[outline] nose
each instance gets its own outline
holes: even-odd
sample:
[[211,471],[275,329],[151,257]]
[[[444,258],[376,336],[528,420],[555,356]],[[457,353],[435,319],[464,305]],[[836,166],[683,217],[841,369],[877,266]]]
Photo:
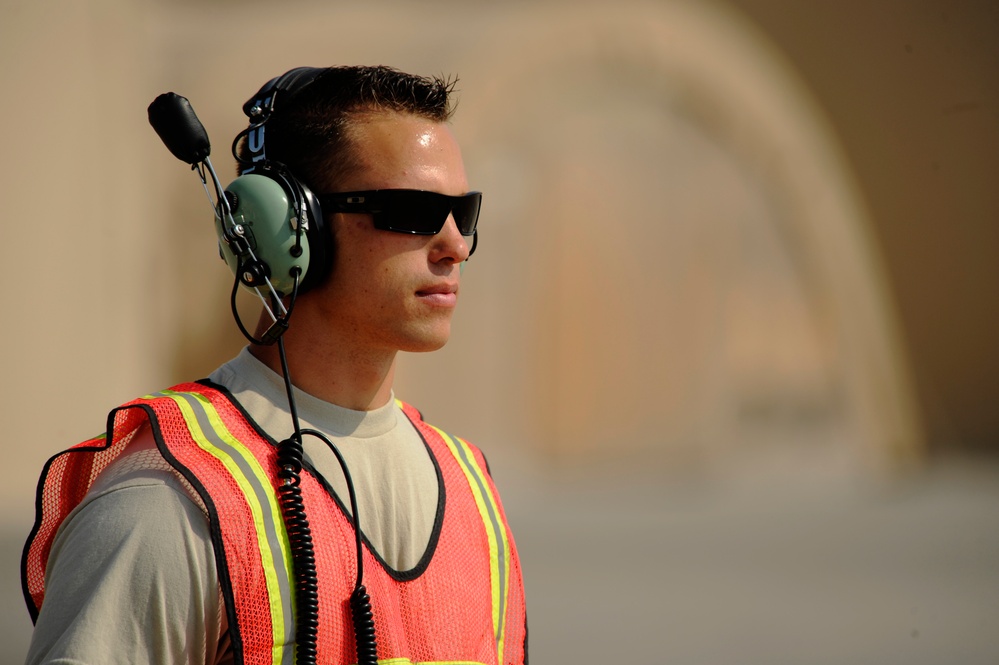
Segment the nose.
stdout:
[[467,238],[460,233],[454,220],[453,215],[449,215],[447,220],[440,232],[432,237],[430,260],[435,263],[447,262],[452,263],[460,263],[466,260],[470,255],[469,244],[472,238]]

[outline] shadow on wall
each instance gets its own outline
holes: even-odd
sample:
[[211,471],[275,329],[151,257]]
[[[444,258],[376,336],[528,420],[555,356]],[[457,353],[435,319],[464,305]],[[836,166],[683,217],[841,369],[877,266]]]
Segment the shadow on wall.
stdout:
[[[517,24],[517,54],[479,60],[473,75],[489,85],[463,98],[461,128],[472,178],[487,192],[500,192],[483,207],[483,253],[467,273],[470,292],[461,323],[473,332],[454,340],[477,366],[458,391],[439,378],[429,393],[447,393],[477,417],[492,408],[494,424],[507,413],[525,414],[527,428],[509,432],[562,465],[653,459],[669,468],[720,470],[741,465],[750,457],[780,464],[882,469],[911,461],[923,452],[910,379],[864,207],[830,130],[803,87],[761,36],[732,14],[703,4],[606,9],[590,8],[569,18],[532,9],[532,20]],[[512,24],[498,22],[487,32],[489,44],[512,40]],[[427,380],[436,361],[417,359],[422,372],[403,380],[415,389]],[[455,354],[455,372],[467,356]]]

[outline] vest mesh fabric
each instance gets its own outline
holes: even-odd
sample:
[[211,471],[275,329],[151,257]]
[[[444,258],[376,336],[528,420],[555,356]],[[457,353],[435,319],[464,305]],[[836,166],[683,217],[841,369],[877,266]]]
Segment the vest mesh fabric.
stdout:
[[31,618],[35,620],[44,598],[45,573],[52,544],[59,526],[83,500],[97,476],[120,456],[145,419],[145,413],[135,410],[115,410],[109,418],[113,439],[110,443],[106,434],[85,441],[51,458],[44,466],[36,497],[36,524],[26,544],[22,562],[22,585]]
[[[467,458],[464,469],[441,432],[424,423],[416,410],[404,405],[403,409],[424,438],[439,467],[443,482],[444,510],[431,541],[432,555],[424,569],[401,573],[384,568],[366,544],[364,551],[364,582],[371,597],[377,633],[379,658],[424,663],[450,662],[515,665],[525,662],[525,612],[519,560],[497,494],[480,451],[458,439]],[[149,412],[161,453],[197,490],[208,513],[236,663],[286,663],[289,650],[281,651],[280,613],[268,599],[268,569],[258,533],[261,512],[219,457],[209,453],[180,407],[184,400],[167,396],[140,400],[114,411],[111,444],[99,436],[51,459],[39,488],[39,514],[36,529],[26,548],[23,566],[25,594],[34,619],[44,599],[44,573],[52,540],[60,523],[81,500],[95,479],[121,453]],[[302,492],[313,533],[319,586],[319,653],[321,662],[357,662],[348,602],[357,572],[352,524],[329,490],[312,473],[302,472]],[[214,428],[226,432],[258,462],[272,493],[277,486],[275,449],[221,392],[200,384],[184,384],[162,394],[182,393],[219,416]],[[492,537],[468,475],[467,464],[479,470],[476,479],[496,513]],[[495,556],[490,560],[490,537],[495,546],[495,529],[501,530],[507,550],[508,570],[504,568],[502,590],[497,581]],[[503,611],[497,631],[497,598]],[[287,559],[274,559],[271,566],[288,565]]]

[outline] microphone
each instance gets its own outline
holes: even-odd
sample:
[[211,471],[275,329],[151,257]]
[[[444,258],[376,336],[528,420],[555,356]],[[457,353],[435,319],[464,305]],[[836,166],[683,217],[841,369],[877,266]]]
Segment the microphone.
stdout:
[[151,125],[171,153],[180,160],[193,166],[206,160],[210,153],[210,142],[206,131],[187,99],[172,92],[168,92],[157,96],[148,108],[148,118]]
[[[256,254],[251,228],[253,221],[249,221],[245,227],[233,218],[233,209],[237,203],[229,198],[235,194],[224,189],[210,160],[210,142],[206,131],[187,99],[172,92],[167,92],[156,97],[147,109],[150,124],[173,155],[181,161],[191,165],[201,181],[215,217],[220,253],[230,266],[236,279],[231,293],[230,302],[234,317],[241,331],[252,343],[271,344],[278,340],[286,329],[290,310],[281,300],[282,296],[270,279],[270,265]],[[240,282],[257,293],[273,322],[262,340],[255,339],[244,327],[236,309],[235,296]],[[296,275],[292,288],[297,292],[298,280]],[[265,294],[261,288],[270,294],[273,310]],[[209,186],[209,176],[215,195],[213,199]],[[223,252],[223,245],[229,250],[231,257]]]

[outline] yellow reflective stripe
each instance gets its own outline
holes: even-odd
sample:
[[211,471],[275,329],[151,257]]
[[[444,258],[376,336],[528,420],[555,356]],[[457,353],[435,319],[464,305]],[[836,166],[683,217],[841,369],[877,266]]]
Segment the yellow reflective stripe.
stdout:
[[505,527],[501,518],[498,503],[491,491],[485,474],[478,464],[470,447],[464,440],[449,435],[436,427],[431,426],[443,439],[464,472],[482,520],[489,545],[493,620],[498,656],[497,662],[503,664],[505,632],[505,621],[507,608],[510,570],[510,548]]
[[465,660],[457,661],[421,661],[417,662],[404,657],[397,658],[380,659],[375,662],[379,665],[486,665],[478,661],[469,661]]
[[261,557],[261,565],[264,575],[272,621],[272,664],[290,665],[293,658],[294,624],[292,612],[292,587],[288,572],[292,569],[289,544],[278,501],[269,478],[254,455],[229,431],[218,412],[207,398],[200,394],[167,390],[145,398],[152,399],[159,395],[171,398],[178,406],[194,441],[203,449],[221,462],[238,485],[251,511],[255,534]]

